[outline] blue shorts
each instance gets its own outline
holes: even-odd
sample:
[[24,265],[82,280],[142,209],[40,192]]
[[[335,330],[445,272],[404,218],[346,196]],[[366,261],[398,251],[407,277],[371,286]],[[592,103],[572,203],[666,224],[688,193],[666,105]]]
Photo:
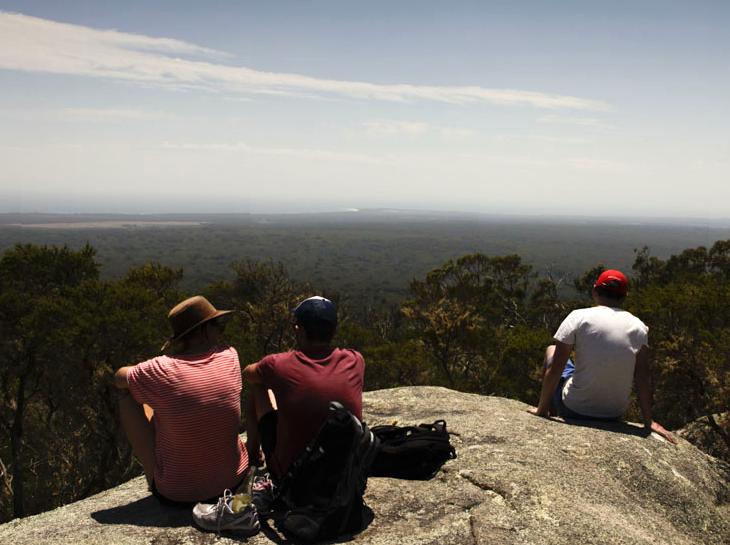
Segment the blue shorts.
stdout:
[[553,405],[556,409],[560,417],[572,419],[584,419],[604,421],[614,421],[619,418],[610,418],[589,416],[583,415],[572,410],[563,403],[562,397],[562,393],[565,383],[575,372],[575,367],[573,361],[569,358],[564,369],[556,389],[553,394],[552,401]]

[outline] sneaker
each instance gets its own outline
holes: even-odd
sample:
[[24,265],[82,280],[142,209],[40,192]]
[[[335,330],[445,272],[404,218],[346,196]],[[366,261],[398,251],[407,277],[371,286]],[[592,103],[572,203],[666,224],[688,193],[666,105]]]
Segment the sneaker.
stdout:
[[261,529],[256,509],[252,504],[237,513],[233,511],[231,506],[234,495],[228,488],[216,504],[209,504],[197,503],[193,509],[193,520],[200,528],[210,531],[215,531],[219,534],[223,531],[231,531],[241,535],[250,536],[255,534]]
[[274,489],[274,485],[268,473],[255,477],[252,488],[252,501],[258,512],[262,513],[262,515],[267,514],[270,510],[275,498]]

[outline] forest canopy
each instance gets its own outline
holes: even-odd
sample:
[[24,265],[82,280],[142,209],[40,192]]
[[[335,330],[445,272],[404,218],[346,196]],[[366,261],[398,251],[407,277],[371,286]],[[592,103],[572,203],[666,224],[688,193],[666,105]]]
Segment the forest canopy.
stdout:
[[[6,250],[0,259],[0,522],[43,511],[106,489],[141,473],[120,430],[111,375],[116,368],[154,357],[168,334],[166,315],[169,308],[189,293],[183,287],[184,270],[151,263],[131,268],[119,279],[101,278],[94,248],[24,244]],[[447,261],[409,284],[407,296],[396,302],[354,309],[346,294],[296,280],[279,261],[240,260],[231,265],[232,279],[207,284],[200,291],[218,307],[236,310],[226,329],[226,338],[238,351],[243,365],[293,346],[289,312],[296,302],[311,294],[323,294],[339,303],[340,323],[336,343],[360,349],[366,358],[366,389],[411,385],[441,385],[464,391],[515,398],[534,405],[537,400],[543,353],[560,321],[574,308],[590,305],[590,286],[605,266],[599,264],[572,280],[577,296],[564,297],[560,280],[537,272],[518,255],[489,255],[474,253]],[[702,417],[729,448],[728,421],[712,417],[727,410],[730,397],[730,241],[720,241],[709,247],[691,248],[665,259],[652,256],[646,248],[635,253],[627,308],[649,325],[656,419],[674,430]]]

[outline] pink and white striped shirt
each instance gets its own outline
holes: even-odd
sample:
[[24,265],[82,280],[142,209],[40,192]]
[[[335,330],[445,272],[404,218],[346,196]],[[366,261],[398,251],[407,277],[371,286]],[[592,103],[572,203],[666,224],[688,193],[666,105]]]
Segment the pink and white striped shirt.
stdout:
[[237,353],[234,348],[230,347],[198,355],[169,357],[164,355],[150,359],[131,368],[128,374],[129,389],[136,402],[147,404],[154,410],[155,446],[156,463],[154,473],[155,486],[162,495],[172,500],[185,502],[196,501],[221,495],[226,488],[233,488],[241,479],[248,466],[248,455],[238,435],[240,420],[240,398],[242,387],[241,371]]

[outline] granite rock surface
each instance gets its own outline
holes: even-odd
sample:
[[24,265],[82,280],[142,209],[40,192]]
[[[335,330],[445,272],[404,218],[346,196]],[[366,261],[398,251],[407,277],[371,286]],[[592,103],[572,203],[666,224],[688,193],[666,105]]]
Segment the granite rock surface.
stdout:
[[[527,413],[527,405],[513,400],[462,393],[435,387],[407,387],[365,393],[364,416],[370,425],[397,422],[402,425],[445,419],[459,455],[429,481],[405,481],[378,477],[370,479],[365,499],[375,515],[367,529],[352,538],[352,544],[479,544],[502,545],[617,544],[725,545],[730,543],[730,465],[705,454],[681,438],[677,447],[654,435],[647,436],[638,425],[566,422],[539,418]],[[0,545],[61,544],[151,545],[223,544],[241,541],[231,534],[220,538],[192,527],[190,511],[161,506],[148,492],[141,477],[81,501],[38,515],[0,525]],[[252,545],[287,542],[274,528],[268,528],[248,540]]]

